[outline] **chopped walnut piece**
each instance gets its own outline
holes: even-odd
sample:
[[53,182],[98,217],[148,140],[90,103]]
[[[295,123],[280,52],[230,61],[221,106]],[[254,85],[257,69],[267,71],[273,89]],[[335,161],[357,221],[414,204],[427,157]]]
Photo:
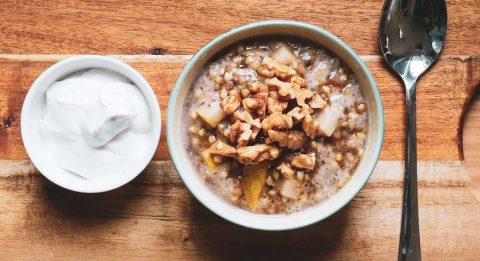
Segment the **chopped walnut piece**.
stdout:
[[310,114],[314,111],[308,106],[306,105],[301,108],[300,107],[296,107],[291,110],[286,114],[289,116],[291,116],[294,124],[297,124],[301,122],[307,114]]
[[256,128],[260,129],[261,127],[260,119],[253,119],[253,117],[247,111],[239,112],[241,111],[236,111],[234,114],[235,121],[236,120],[240,120],[249,124],[256,127]]
[[314,109],[324,109],[327,104],[327,102],[317,93],[313,96],[312,100],[308,103],[311,108]]
[[294,124],[297,124],[302,121],[305,116],[306,115],[300,112],[301,109],[298,107],[296,107],[287,113],[288,116],[291,116]]
[[303,131],[294,130],[289,132],[288,141],[287,147],[291,149],[295,150],[299,149],[304,146],[307,141],[307,138]]
[[294,156],[291,163],[293,167],[301,169],[304,169],[313,170],[315,166],[315,155],[313,154],[308,154],[310,155],[304,154],[300,154],[295,156]]
[[251,98],[245,98],[242,102],[242,104],[245,110],[251,113],[255,113],[259,118],[263,119],[265,116],[266,111],[268,94],[265,95],[257,93]]
[[230,142],[235,143],[236,143],[239,136],[240,136],[242,132],[241,127],[242,123],[240,121],[236,121],[230,128],[229,136]]
[[286,100],[290,100],[296,97],[296,93],[293,87],[292,83],[280,81],[279,79],[275,77],[276,78],[268,79],[266,81],[267,85],[272,89],[278,91],[277,95],[278,93],[279,98]]
[[259,128],[255,128],[255,126],[253,126],[247,123],[243,123],[239,121],[237,121],[231,126],[230,131],[229,138],[232,143],[236,143],[240,146],[246,146],[250,140],[254,140],[259,132]]
[[294,88],[296,86],[303,88],[305,88],[307,85],[307,83],[305,79],[300,76],[296,75],[291,77],[290,82],[293,84]]
[[313,97],[314,95],[314,93],[308,89],[305,89],[304,88],[296,90],[296,96],[297,104],[300,106],[304,106],[306,105],[305,100]]
[[304,146],[307,140],[307,138],[304,132],[296,130],[286,131],[280,131],[269,130],[268,135],[271,141],[276,142],[278,142],[279,147],[287,147],[290,149],[295,150],[299,149]]
[[296,97],[296,93],[294,89],[290,88],[291,89],[281,89],[278,91],[279,99],[282,100],[291,100],[295,98]]
[[[263,62],[262,63],[258,68],[257,70],[258,74],[262,75],[266,77],[270,78],[275,76],[275,72],[273,70],[269,69],[267,64]],[[264,58],[267,59],[267,58],[268,57]]]
[[303,105],[300,112],[306,114],[304,115],[311,114],[314,112],[312,108],[311,109],[309,105],[305,105],[304,107]]
[[242,102],[243,107],[248,110],[256,110],[259,106],[258,102],[253,98],[244,98]]
[[283,79],[286,79],[292,76],[297,74],[297,72],[292,68],[288,66],[279,63],[275,61],[271,58],[267,56],[266,56],[257,71],[257,72],[262,75],[269,78],[276,77]]
[[268,130],[268,137],[269,137],[271,142],[278,142],[278,145],[281,147],[287,147],[288,141],[288,132],[286,131],[280,131]]
[[249,91],[253,93],[262,92],[268,92],[268,87],[265,85],[259,82],[255,82],[253,83],[248,85],[248,87]]
[[[236,121],[230,128],[230,141],[234,143],[237,142],[241,146],[247,145],[249,140],[255,140],[259,131],[261,127],[260,119],[253,119],[252,115],[246,111],[236,111],[233,115]],[[244,125],[244,123],[248,125]]]
[[265,132],[272,129],[277,130],[285,130],[290,129],[294,126],[293,125],[292,117],[287,115],[278,113],[275,113],[270,115],[262,121],[262,127]]
[[282,89],[289,89],[293,87],[292,83],[288,82],[285,82],[280,80],[276,77],[273,78],[264,80],[266,81],[267,86],[274,90],[278,91]]
[[224,112],[228,115],[232,114],[233,113],[237,110],[240,105],[241,98],[240,96],[240,92],[237,90],[231,90],[229,95],[222,99],[221,106]]
[[260,130],[261,129],[253,127],[251,128],[252,130],[251,139],[254,140],[255,140]]
[[235,156],[237,154],[237,150],[233,147],[229,145],[222,142],[222,141],[218,141],[216,142],[209,147],[211,148],[208,149],[210,153],[224,156],[231,157]]
[[242,147],[237,150],[238,158],[239,162],[245,164],[255,164],[265,160],[271,160],[276,158],[281,154],[278,148],[274,146],[263,144],[256,144],[258,145],[246,146]]
[[250,125],[247,123],[243,123],[240,125],[240,129],[241,133],[237,141],[238,145],[243,146],[247,145],[249,141],[252,136],[252,130],[250,129]]
[[288,165],[284,163],[281,163],[277,168],[283,176],[287,179],[293,179],[294,175],[294,170]]
[[268,97],[276,100],[279,100],[279,96],[277,92],[275,91],[270,91]]
[[242,102],[242,104],[245,110],[246,110],[250,113],[255,113],[259,118],[263,119],[265,116],[267,105],[268,91],[268,87],[265,85],[258,82],[253,82],[255,83],[250,84],[248,88],[250,92],[254,93],[254,95],[253,96],[249,98],[245,98]]
[[307,114],[304,118],[302,123],[302,127],[306,134],[310,139],[313,139],[321,134],[320,129],[319,131],[320,126],[319,122],[315,121],[311,115]]
[[285,102],[279,101],[276,99],[268,97],[267,102],[267,106],[268,112],[269,114],[278,113],[283,113],[283,111],[287,108],[288,104],[288,102]]

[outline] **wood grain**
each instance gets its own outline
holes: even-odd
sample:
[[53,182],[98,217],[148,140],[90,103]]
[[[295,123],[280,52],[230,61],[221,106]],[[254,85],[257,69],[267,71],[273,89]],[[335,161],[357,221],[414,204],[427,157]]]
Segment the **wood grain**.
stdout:
[[470,81],[469,91],[471,94],[471,98],[467,103],[465,107],[465,112],[463,130],[463,151],[468,173],[472,180],[474,186],[476,187],[477,191],[480,191],[480,113],[480,59],[477,57],[470,60]]
[[475,187],[480,191],[480,127],[480,96],[476,94],[476,98],[472,100],[472,104],[470,105],[469,110],[466,116],[463,131],[463,148],[464,156],[468,171],[469,174]]
[[[75,53],[118,54],[192,54],[216,36],[234,27],[259,20],[274,19],[298,20],[318,25],[336,34],[360,54],[379,54],[378,41],[378,22],[383,3],[381,0],[323,1],[305,0],[300,4],[294,0],[286,0],[269,4],[259,1],[249,1],[245,0],[224,2],[218,0],[178,1],[55,1],[1,1],[0,6],[0,14],[2,18],[0,26],[0,53],[39,53],[43,54],[54,53],[70,54]],[[480,2],[476,0],[448,0],[447,4],[448,16],[448,40],[444,48],[444,54],[470,54],[478,47],[478,41],[473,41],[476,35],[480,35],[480,16]]]
[[[444,56],[426,76],[422,78],[418,86],[417,101],[417,119],[418,156],[419,160],[460,160],[458,145],[459,120],[467,96],[467,68],[469,64],[463,57],[451,56]],[[5,142],[5,146],[0,146],[0,159],[19,160],[28,159],[21,140],[19,124],[21,108],[25,96],[30,86],[38,75],[49,66],[55,62],[55,56],[53,60],[45,61],[14,59],[0,59],[0,115],[4,122],[0,124],[0,138]],[[384,104],[385,114],[385,139],[381,159],[390,160],[398,160],[403,159],[404,139],[404,93],[399,81],[386,69],[385,65],[379,56],[364,56],[364,59],[372,72],[378,84]],[[131,57],[121,57],[138,70],[149,82],[157,95],[162,112],[162,135],[160,144],[155,156],[156,160],[169,160],[165,134],[165,114],[167,106],[169,92],[173,86],[175,80],[185,64],[183,58],[175,61],[169,57],[164,60],[160,58],[141,61]]]
[[[183,260],[201,258],[207,260],[284,259],[307,260],[317,259],[334,260],[381,260],[396,256],[400,215],[403,163],[399,161],[381,161],[366,186],[348,206],[327,220],[300,230],[276,233],[262,232],[243,228],[225,221],[199,204],[185,188],[170,162],[152,162],[144,173],[125,187],[111,192],[99,194],[82,194],[65,191],[45,180],[28,161],[0,161],[0,228],[0,247],[2,254],[12,258],[39,259],[99,259],[135,258],[144,260],[161,259]],[[419,166],[419,186],[420,222],[424,260],[476,260],[479,254],[480,230],[470,228],[480,226],[480,222],[477,218],[480,214],[480,202],[472,190],[461,161],[420,161]]]

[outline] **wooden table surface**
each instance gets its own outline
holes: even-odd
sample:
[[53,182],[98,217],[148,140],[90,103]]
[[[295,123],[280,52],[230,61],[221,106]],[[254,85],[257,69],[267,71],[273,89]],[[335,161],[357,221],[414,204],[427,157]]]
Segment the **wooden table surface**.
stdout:
[[[197,260],[252,259],[392,260],[396,258],[400,227],[404,141],[404,92],[400,82],[386,66],[379,52],[377,29],[383,1],[375,0],[298,1],[289,0],[267,3],[252,1],[221,2],[216,0],[180,1],[53,1],[1,1],[0,9],[0,259],[135,259]],[[376,79],[384,102],[386,129],[383,149],[376,170],[362,191],[343,209],[323,222],[299,230],[274,233],[246,229],[223,220],[202,206],[186,189],[169,160],[164,125],[160,144],[153,161],[140,177],[120,189],[100,194],[79,194],[59,188],[41,176],[31,163],[23,147],[20,132],[20,113],[23,100],[34,79],[50,65],[71,55],[82,54],[99,54],[112,55],[131,65],[144,75],[156,92],[164,117],[169,93],[177,76],[193,53],[219,34],[239,25],[264,19],[294,19],[320,26],[337,35],[361,55]],[[480,253],[480,193],[471,180],[478,180],[480,167],[464,162],[462,147],[462,115],[473,90],[480,80],[480,0],[448,0],[448,22],[447,39],[441,58],[417,86],[417,121],[420,222],[423,260],[478,260]],[[477,155],[480,146],[477,123],[465,131],[470,155]]]

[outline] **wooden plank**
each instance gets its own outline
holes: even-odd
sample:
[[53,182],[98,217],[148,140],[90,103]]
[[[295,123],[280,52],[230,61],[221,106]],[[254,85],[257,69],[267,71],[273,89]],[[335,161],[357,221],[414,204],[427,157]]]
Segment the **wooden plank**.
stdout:
[[[55,1],[1,1],[0,6],[0,16],[2,20],[0,27],[0,53],[46,53],[135,54],[165,53],[170,54],[191,54],[219,34],[240,25],[260,20],[277,19],[299,20],[323,27],[337,35],[361,54],[375,54],[379,53],[378,40],[378,23],[383,3],[381,0],[363,0],[343,1],[321,1],[305,0],[300,3],[293,0],[287,0],[268,4],[256,1],[241,1],[227,2],[216,0],[182,1],[140,1],[134,2],[114,1],[91,2],[87,1]],[[472,36],[480,35],[480,15],[480,2],[476,0],[448,0],[447,4],[448,14],[448,37],[444,50],[444,54],[478,54],[478,41],[473,41]]]
[[[424,78],[419,82],[417,97],[418,158],[422,160],[456,160],[460,158],[458,147],[458,139],[459,123],[463,105],[468,95],[466,90],[467,82],[467,69],[468,61],[465,57],[449,56],[444,56]],[[19,160],[28,158],[21,140],[19,124],[21,108],[26,93],[35,79],[45,69],[63,56],[42,56],[40,60],[34,58],[14,57],[0,59],[0,126],[0,159]],[[404,92],[399,80],[387,69],[380,56],[365,56],[363,57],[373,74],[381,92],[385,110],[385,138],[381,158],[387,160],[398,160],[403,158],[404,136]],[[155,156],[156,160],[164,160],[169,159],[165,134],[165,116],[169,93],[178,75],[185,64],[186,57],[169,56],[165,58],[154,56],[147,56],[154,58],[148,59],[143,56],[139,59],[134,56],[120,56],[128,63],[137,69],[149,82],[156,93],[161,107],[163,120],[161,141]]]
[[480,192],[480,153],[478,153],[480,150],[480,80],[480,57],[475,57],[470,60],[470,64],[469,93],[471,93],[471,99],[465,105],[465,113],[463,129],[463,152],[468,172],[476,189]]
[[[38,259],[140,258],[144,260],[161,259],[181,260],[201,258],[207,260],[244,259],[310,259],[347,260],[357,259],[380,260],[396,256],[400,221],[403,161],[380,161],[374,173],[366,186],[347,207],[325,221],[299,230],[275,233],[256,231],[243,228],[225,221],[208,210],[195,200],[183,185],[170,162],[152,162],[145,172],[128,185],[114,191],[98,194],[83,194],[70,192],[59,188],[42,177],[28,161],[9,161],[1,160],[0,166],[0,247],[2,254],[11,258]],[[419,186],[420,222],[424,260],[475,260],[479,257],[480,228],[480,197],[473,192],[462,161],[419,161]]]
[[480,189],[480,125],[480,95],[477,95],[473,101],[466,116],[463,131],[463,148],[464,156],[467,167],[468,173],[471,178],[473,183],[480,192]]

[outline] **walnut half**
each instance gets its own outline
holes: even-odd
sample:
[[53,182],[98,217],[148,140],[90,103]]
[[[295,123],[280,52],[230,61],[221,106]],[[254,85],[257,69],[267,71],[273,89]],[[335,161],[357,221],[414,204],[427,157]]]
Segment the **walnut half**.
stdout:
[[259,129],[254,126],[244,122],[237,120],[231,127],[229,136],[230,140],[232,143],[236,143],[240,146],[244,146],[247,145],[250,140],[254,140],[256,137],[259,131]]
[[268,96],[267,103],[268,114],[279,113],[283,113],[283,111],[287,108],[288,104],[288,102],[285,102],[279,101],[276,99],[269,97]]
[[253,113],[257,115],[258,117],[262,119],[265,117],[267,105],[268,91],[268,87],[258,82],[255,82],[249,86],[249,91],[255,94],[251,97],[250,97],[243,99],[242,104],[245,110],[249,112],[249,113]]
[[266,82],[268,86],[271,90],[277,91],[278,96],[283,100],[287,101],[295,98],[296,97],[296,93],[294,89],[293,88],[293,84],[289,82],[284,82],[275,77],[276,78],[268,79],[267,78]]
[[241,101],[240,92],[236,90],[232,90],[229,95],[222,99],[221,103],[221,107],[226,114],[228,115],[232,114],[237,110],[240,105],[240,99]]
[[226,144],[221,141],[218,141],[216,142],[209,147],[211,148],[208,149],[210,153],[224,156],[231,157],[236,155],[237,154],[237,150],[233,147]]
[[261,162],[265,160],[271,160],[276,158],[279,156],[280,152],[278,148],[274,146],[263,144],[256,144],[258,145],[246,146],[242,147],[237,150],[239,162],[245,164],[255,164]]
[[302,123],[302,127],[306,134],[310,139],[313,139],[318,136],[322,134],[322,133],[320,129],[320,124],[317,120],[316,122],[311,115],[307,114],[304,118]]
[[291,129],[293,126],[293,122],[291,116],[286,115],[284,114],[276,113],[270,115],[266,118],[263,120],[261,124],[264,131],[265,132],[272,129],[277,130],[284,130]]
[[234,119],[239,120],[240,120],[249,124],[256,127],[256,128],[260,129],[261,127],[260,119],[253,119],[253,117],[247,111],[239,112],[241,111],[236,111],[233,116],[234,116]]
[[258,73],[269,78],[276,77],[283,79],[286,79],[291,77],[292,76],[297,74],[297,72],[292,68],[288,66],[281,64],[278,62],[267,56],[266,56],[258,69]]
[[287,179],[292,179],[294,176],[294,170],[288,165],[284,163],[282,163],[277,167],[277,171],[278,169],[282,175],[283,176]]
[[287,147],[290,149],[295,150],[299,149],[304,146],[307,140],[307,138],[304,132],[296,130],[286,131],[281,131],[269,130],[268,133],[269,138],[274,142],[278,142],[279,147]]
[[295,156],[294,156],[292,160],[291,165],[296,168],[304,169],[313,170],[315,166],[315,155],[313,154],[308,154],[310,155],[304,154],[300,154]]

